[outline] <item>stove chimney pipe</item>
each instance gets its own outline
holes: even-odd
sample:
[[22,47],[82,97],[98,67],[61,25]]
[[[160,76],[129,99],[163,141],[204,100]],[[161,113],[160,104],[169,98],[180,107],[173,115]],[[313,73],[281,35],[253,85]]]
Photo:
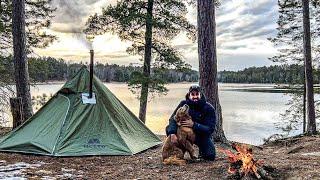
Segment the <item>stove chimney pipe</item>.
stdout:
[[92,94],[93,80],[93,65],[94,51],[92,50],[90,50],[90,77],[89,92],[89,98],[92,98]]

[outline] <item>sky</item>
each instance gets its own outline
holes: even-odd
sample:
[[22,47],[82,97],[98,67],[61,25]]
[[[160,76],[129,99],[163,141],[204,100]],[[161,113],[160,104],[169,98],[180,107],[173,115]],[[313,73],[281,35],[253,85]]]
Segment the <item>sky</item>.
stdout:
[[[276,35],[276,22],[278,17],[277,6],[277,0],[221,0],[221,6],[217,8],[216,13],[217,32],[218,70],[239,70],[253,66],[267,66],[275,64],[267,59],[278,53],[271,43],[266,39]],[[57,8],[54,14],[51,25],[47,32],[56,35],[58,39],[48,47],[44,49],[36,49],[35,53],[41,56],[50,56],[67,60],[74,62],[84,62],[89,61],[89,53],[90,45],[81,39],[84,39],[84,35],[77,33],[68,33],[71,32],[79,32],[84,28],[85,23],[89,16],[95,13],[100,13],[102,8],[108,5],[116,3],[116,0],[53,0],[52,5]],[[95,51],[95,61],[111,64],[128,65],[129,63],[142,64],[139,56],[131,56],[126,53],[125,48],[130,47],[130,42],[123,42],[115,35],[108,33],[107,34],[96,36],[92,44]],[[191,65],[193,69],[198,70],[198,64],[197,43],[190,40],[185,36],[185,33],[181,33],[170,42],[181,52],[185,61]],[[188,11],[187,18],[192,24],[196,25],[197,15],[196,7],[188,6]]]

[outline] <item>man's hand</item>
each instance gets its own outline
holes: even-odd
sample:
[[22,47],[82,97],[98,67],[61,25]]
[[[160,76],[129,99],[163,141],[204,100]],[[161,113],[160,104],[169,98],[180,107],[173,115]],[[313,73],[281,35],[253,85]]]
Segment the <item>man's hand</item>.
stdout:
[[176,135],[175,134],[171,134],[170,136],[171,142],[175,144],[178,143],[178,139]]
[[184,127],[188,127],[192,128],[194,124],[195,123],[191,120],[193,119],[187,119],[189,120],[181,121],[181,125]]

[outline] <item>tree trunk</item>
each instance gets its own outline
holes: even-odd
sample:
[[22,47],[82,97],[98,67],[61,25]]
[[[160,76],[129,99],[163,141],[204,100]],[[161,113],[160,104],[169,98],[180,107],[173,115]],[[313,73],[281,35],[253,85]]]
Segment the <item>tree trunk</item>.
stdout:
[[197,20],[198,28],[198,48],[199,62],[199,66],[200,80],[199,78],[200,85],[203,89],[206,97],[209,103],[213,105],[216,111],[216,115],[217,119],[216,124],[215,131],[213,136],[215,141],[223,142],[227,142],[222,126],[222,114],[218,94],[217,66],[216,38],[215,9],[214,0],[198,0],[198,16]]
[[13,50],[14,54],[13,58],[15,73],[15,77],[17,96],[22,98],[23,114],[23,119],[25,120],[32,116],[32,108],[30,91],[29,82],[28,65],[26,59],[26,46],[25,23],[25,0],[13,0],[12,19],[12,24],[13,46]]
[[10,98],[10,103],[11,111],[13,119],[13,129],[14,129],[20,125],[21,123],[22,125],[23,119],[23,111],[22,102],[22,98],[18,97],[19,98]]
[[150,73],[151,60],[152,40],[152,21],[153,1],[155,0],[148,0],[147,14],[146,23],[145,42],[145,52],[144,57],[143,74],[146,79],[146,81],[144,81],[143,80],[141,89],[140,102],[139,117],[142,122],[145,123],[146,119],[146,115],[148,98],[148,92]]
[[[303,94],[303,133],[306,133],[306,84],[304,79],[303,85],[304,83],[303,89],[304,87]],[[304,74],[304,78],[305,80],[305,76]]]
[[311,52],[311,44],[310,40],[311,38],[310,33],[310,29],[309,8],[309,0],[302,0],[303,8],[303,21],[304,37],[303,41],[305,69],[306,92],[307,116],[307,133],[310,134],[316,134],[315,109],[314,104],[313,81],[312,63]]

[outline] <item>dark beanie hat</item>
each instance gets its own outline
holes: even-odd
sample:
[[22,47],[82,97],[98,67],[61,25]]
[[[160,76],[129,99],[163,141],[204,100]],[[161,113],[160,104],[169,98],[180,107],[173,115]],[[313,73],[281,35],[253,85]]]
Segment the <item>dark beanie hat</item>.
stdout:
[[189,92],[189,93],[193,91],[196,91],[201,92],[201,89],[199,85],[192,85],[191,87],[190,85]]

